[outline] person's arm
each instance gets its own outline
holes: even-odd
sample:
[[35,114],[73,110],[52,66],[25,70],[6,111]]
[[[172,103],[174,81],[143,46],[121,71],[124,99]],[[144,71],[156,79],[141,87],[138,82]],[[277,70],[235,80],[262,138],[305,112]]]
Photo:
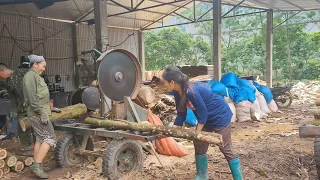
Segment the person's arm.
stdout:
[[25,94],[28,101],[28,102],[35,112],[40,115],[44,113],[44,111],[42,107],[40,106],[39,101],[39,97],[37,93],[37,87],[38,83],[36,78],[35,75],[28,73],[30,74],[26,74],[23,81],[23,90]]
[[206,106],[202,98],[199,90],[195,88],[194,87],[193,92],[191,91],[188,92],[188,98],[192,104],[196,109],[194,111],[197,118],[198,123],[196,127],[197,132],[198,131],[201,131],[205,123],[207,122],[208,114]]
[[187,109],[185,112],[180,112],[178,111],[180,103],[180,99],[181,99],[178,94],[179,93],[173,92],[175,99],[177,114],[177,116],[174,122],[174,125],[177,126],[182,126],[186,118]]

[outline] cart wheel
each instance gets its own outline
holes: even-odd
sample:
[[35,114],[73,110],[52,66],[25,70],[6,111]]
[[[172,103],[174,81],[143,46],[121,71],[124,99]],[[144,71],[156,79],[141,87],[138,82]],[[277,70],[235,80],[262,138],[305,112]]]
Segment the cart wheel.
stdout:
[[108,146],[103,155],[103,166],[102,164],[103,171],[103,175],[107,177],[112,180],[119,179],[124,175],[130,172],[139,170],[142,168],[144,159],[144,154],[141,146],[137,141],[129,139],[126,139],[122,140],[113,140]]
[[316,168],[318,176],[319,179],[320,177],[320,137],[316,137],[314,141],[314,150],[315,160]]
[[282,96],[281,101],[276,101],[276,104],[281,108],[285,108],[289,107],[292,103],[293,99],[292,95],[289,93],[285,93],[285,94],[281,96],[281,98]]
[[[75,142],[72,134],[69,134],[59,139],[55,148],[55,152],[54,153],[56,162],[59,167],[67,167],[74,166],[81,163],[82,158],[74,153],[77,148],[76,146],[76,142]],[[86,150],[92,150],[93,152],[93,142],[91,138],[92,137],[89,137],[87,143]],[[83,135],[77,135],[78,140],[81,145]]]

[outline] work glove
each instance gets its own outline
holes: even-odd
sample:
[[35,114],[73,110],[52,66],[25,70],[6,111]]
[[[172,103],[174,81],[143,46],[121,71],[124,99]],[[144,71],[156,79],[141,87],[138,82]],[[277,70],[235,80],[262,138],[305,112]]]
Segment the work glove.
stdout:
[[41,114],[40,119],[41,119],[41,123],[44,124],[48,124],[49,118],[49,116],[47,112],[43,112],[45,113]]
[[52,112],[60,113],[62,111],[60,109],[56,107],[52,107],[51,109],[51,113]]

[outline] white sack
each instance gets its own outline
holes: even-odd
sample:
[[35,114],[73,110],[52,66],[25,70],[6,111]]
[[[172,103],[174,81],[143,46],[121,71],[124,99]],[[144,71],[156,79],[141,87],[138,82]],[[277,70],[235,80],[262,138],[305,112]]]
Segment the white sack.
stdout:
[[270,103],[268,104],[268,108],[273,112],[277,112],[278,111],[278,107],[274,100],[270,101]]
[[236,120],[236,110],[235,106],[233,102],[229,102],[228,104],[230,109],[231,110],[233,115],[232,116],[231,122],[235,122]]
[[250,112],[250,108],[252,104],[251,102],[247,101],[243,101],[237,104],[236,105],[236,116],[238,120],[238,122],[243,122],[252,120],[251,119]]
[[258,100],[261,111],[267,114],[271,113],[271,112],[263,95],[259,92],[257,92],[256,95],[256,99]]
[[250,108],[250,114],[252,119],[255,120],[260,121],[261,119],[264,115],[265,114],[261,111],[258,99],[256,99],[252,104]]

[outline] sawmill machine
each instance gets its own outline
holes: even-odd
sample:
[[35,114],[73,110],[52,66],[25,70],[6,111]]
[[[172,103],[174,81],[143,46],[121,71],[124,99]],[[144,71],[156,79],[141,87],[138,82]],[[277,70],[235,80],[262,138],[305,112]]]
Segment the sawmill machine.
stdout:
[[[141,169],[144,161],[144,154],[142,148],[143,144],[142,141],[154,141],[160,137],[156,134],[145,132],[127,131],[111,128],[107,128],[95,127],[89,124],[82,123],[75,120],[65,120],[54,122],[55,129],[69,132],[68,134],[59,139],[55,151],[55,158],[59,167],[64,167],[73,166],[82,162],[84,157],[102,157],[102,174],[110,179],[118,179],[127,173]],[[83,102],[88,107],[95,108],[100,107],[100,113],[103,112],[102,104],[107,105],[106,100],[108,98],[112,101],[110,110],[111,109],[114,119],[120,119],[138,123],[147,120],[147,111],[133,101],[137,96],[142,85],[142,77],[140,64],[135,56],[126,50],[119,49],[111,50],[101,53],[95,49],[88,51],[83,51],[83,54],[91,53],[99,56],[95,61],[97,73],[98,88],[87,88],[82,95]],[[103,137],[109,142],[103,153],[94,151],[94,144],[90,136],[98,136]],[[101,114],[101,121],[105,120],[102,113]],[[99,105],[96,104],[98,95]]]

